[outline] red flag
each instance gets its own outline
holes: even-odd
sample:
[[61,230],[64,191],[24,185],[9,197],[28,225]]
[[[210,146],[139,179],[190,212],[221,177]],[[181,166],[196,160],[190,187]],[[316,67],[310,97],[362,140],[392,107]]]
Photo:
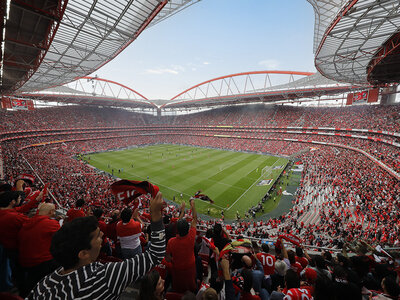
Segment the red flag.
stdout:
[[146,194],[150,194],[154,198],[160,189],[155,185],[153,185],[147,181],[122,180],[120,180],[113,183],[110,187],[112,193],[116,196],[117,200],[119,200],[126,204],[128,204],[135,199],[141,195]]

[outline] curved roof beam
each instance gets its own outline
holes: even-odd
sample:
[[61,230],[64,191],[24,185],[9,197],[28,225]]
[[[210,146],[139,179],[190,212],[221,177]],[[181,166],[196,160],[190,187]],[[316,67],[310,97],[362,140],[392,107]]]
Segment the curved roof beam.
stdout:
[[[241,76],[260,75],[278,74],[283,75],[289,75],[293,76],[294,75],[309,76],[315,74],[311,72],[286,71],[283,71],[273,70],[271,71],[258,71],[244,72],[238,73],[222,76],[212,79],[205,81],[189,88],[170,99],[171,101],[174,100],[190,91],[207,84],[221,80],[227,79],[231,79],[235,77]],[[253,84],[251,83],[251,79],[249,79],[249,85]],[[270,79],[267,77],[266,78],[270,83]],[[235,85],[235,82],[231,83]],[[247,77],[246,79],[246,84],[247,82]]]
[[85,76],[86,77],[76,78],[79,79],[83,79],[100,81],[106,83],[110,83],[118,86],[124,89],[126,89],[130,91],[148,101],[156,106],[154,103],[153,103],[147,98],[135,90],[127,86],[117,82],[110,80],[97,77]]
[[102,78],[87,76],[78,78],[75,81],[65,85],[53,87],[45,90],[29,93],[21,93],[14,95],[17,97],[22,97],[35,100],[48,101],[54,101],[64,103],[72,103],[96,105],[100,105],[126,107],[135,107],[151,109],[159,108],[158,106],[140,93],[129,87],[120,83]]
[[[219,77],[205,81],[190,88],[180,93],[174,97],[167,103],[161,106],[161,108],[186,108],[202,106],[211,106],[228,105],[250,103],[280,103],[280,101],[302,101],[303,98],[320,100],[321,96],[331,97],[338,94],[361,89],[366,87],[342,83],[328,79],[317,73],[293,71],[255,71],[253,72],[243,72]],[[278,85],[276,82],[277,76],[280,81]],[[262,77],[257,79],[255,76]]]

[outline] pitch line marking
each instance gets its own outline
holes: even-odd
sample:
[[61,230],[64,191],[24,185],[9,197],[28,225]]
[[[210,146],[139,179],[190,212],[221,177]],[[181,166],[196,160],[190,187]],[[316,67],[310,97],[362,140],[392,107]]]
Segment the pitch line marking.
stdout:
[[[233,204],[229,206],[230,207],[225,210],[229,211],[243,196],[243,195],[247,193],[255,184],[259,182],[259,180],[265,175],[261,175],[245,192],[240,196],[237,199]],[[272,171],[272,169],[279,160],[280,162],[280,158],[270,167]]]

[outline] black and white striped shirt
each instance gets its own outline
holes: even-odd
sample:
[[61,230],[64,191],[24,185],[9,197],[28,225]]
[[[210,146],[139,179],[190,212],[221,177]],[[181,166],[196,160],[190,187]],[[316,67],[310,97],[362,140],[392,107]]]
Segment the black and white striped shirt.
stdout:
[[31,292],[26,299],[118,299],[120,295],[128,285],[147,273],[151,268],[159,263],[165,255],[165,230],[162,221],[151,224],[151,244],[149,248],[146,252],[121,262],[103,264],[98,262],[91,263],[65,275],[61,275],[61,268],[42,279]]

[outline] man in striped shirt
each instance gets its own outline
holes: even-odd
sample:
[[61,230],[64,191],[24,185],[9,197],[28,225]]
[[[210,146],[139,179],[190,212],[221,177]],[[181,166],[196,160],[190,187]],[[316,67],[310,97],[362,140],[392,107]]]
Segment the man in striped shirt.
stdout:
[[148,272],[151,268],[159,263],[165,255],[165,233],[162,221],[162,212],[163,203],[161,191],[150,201],[151,223],[151,246],[146,252],[121,262],[102,264],[96,261],[100,251],[103,234],[98,227],[97,220],[93,217],[79,218],[63,226],[53,237],[51,248],[51,253],[55,259],[62,267],[40,281],[36,287],[32,290],[27,299],[117,299],[127,286]]

